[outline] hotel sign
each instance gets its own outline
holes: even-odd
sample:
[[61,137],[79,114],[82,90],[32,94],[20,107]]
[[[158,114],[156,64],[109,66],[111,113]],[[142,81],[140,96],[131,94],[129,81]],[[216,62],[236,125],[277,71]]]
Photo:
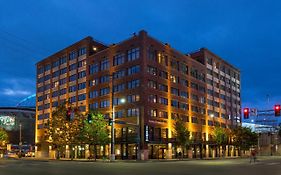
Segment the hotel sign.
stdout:
[[1,116],[0,114],[0,126],[5,127],[3,128],[10,130],[8,129],[12,129],[15,125],[15,117],[9,116]]

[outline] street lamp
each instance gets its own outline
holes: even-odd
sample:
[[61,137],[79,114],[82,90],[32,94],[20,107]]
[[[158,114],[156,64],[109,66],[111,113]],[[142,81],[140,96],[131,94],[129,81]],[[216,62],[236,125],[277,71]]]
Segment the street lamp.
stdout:
[[[111,161],[114,161],[115,159],[115,125],[114,127],[115,123],[115,106],[113,100],[114,102],[114,98],[113,85],[112,87],[112,120],[111,135]],[[120,101],[121,104],[125,103],[126,100],[123,98],[121,98]]]

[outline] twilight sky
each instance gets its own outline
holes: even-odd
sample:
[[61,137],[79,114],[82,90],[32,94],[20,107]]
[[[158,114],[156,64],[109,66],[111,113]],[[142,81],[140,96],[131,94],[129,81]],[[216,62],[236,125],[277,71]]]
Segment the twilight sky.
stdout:
[[[242,0],[231,1],[223,0],[143,0],[139,1],[125,0],[39,0],[6,0],[0,0],[0,106],[15,106],[22,98],[35,93],[35,64],[42,59],[63,48],[89,35],[108,44],[115,43],[130,37],[132,33],[143,29],[147,30],[149,34],[162,41],[170,43],[172,47],[184,53],[199,49],[201,47],[206,47],[241,70],[242,86],[242,106],[265,108],[272,108],[273,104],[281,102],[280,86],[281,88],[280,73],[281,57],[279,53],[281,40],[281,1],[265,0],[246,1]],[[269,94],[269,104],[265,98]]]

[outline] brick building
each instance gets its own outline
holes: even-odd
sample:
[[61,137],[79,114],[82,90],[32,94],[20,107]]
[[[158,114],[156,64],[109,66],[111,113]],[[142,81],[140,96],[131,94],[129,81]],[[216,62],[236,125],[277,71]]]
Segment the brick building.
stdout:
[[37,90],[36,113],[36,139],[38,156],[48,156],[48,145],[43,145],[44,123],[50,118],[51,112],[58,104],[67,101],[74,105],[79,107],[81,111],[86,112],[93,109],[101,111],[106,118],[111,118],[113,109],[116,118],[115,131],[116,144],[115,151],[117,158],[128,159],[140,158],[144,159],[151,158],[173,158],[177,152],[173,130],[173,118],[178,117],[183,119],[191,133],[193,156],[198,156],[198,149],[204,149],[200,151],[204,157],[212,156],[214,147],[211,141],[212,130],[215,125],[230,129],[240,123],[240,112],[241,108],[240,93],[240,71],[205,48],[189,54],[184,54],[174,49],[168,44],[164,44],[148,35],[146,31],[141,31],[120,43],[108,46],[88,37],[37,63]]

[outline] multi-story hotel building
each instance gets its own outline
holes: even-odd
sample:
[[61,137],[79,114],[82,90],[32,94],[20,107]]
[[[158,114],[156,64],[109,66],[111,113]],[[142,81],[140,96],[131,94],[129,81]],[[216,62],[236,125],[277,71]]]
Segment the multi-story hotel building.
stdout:
[[39,62],[37,66],[37,91],[36,114],[36,133],[37,155],[41,156],[48,155],[48,146],[44,141],[44,127],[52,112],[59,104],[66,101],[78,107],[84,112],[92,110],[98,110],[104,114],[105,118],[111,118],[114,110],[116,120],[115,127],[115,153],[117,157],[124,159],[137,158],[139,152],[142,159],[151,158],[171,158],[175,156],[177,151],[174,137],[173,122],[176,117],[180,117],[186,122],[186,126],[191,133],[193,156],[199,156],[198,152],[200,148],[200,155],[207,157],[212,156],[214,147],[211,142],[213,126],[220,126],[226,128],[232,128],[240,123],[240,71],[205,48],[189,54],[183,54],[173,48],[168,44],[164,44],[153,38],[143,30],[128,39],[116,44],[108,46],[94,40],[90,36]]

